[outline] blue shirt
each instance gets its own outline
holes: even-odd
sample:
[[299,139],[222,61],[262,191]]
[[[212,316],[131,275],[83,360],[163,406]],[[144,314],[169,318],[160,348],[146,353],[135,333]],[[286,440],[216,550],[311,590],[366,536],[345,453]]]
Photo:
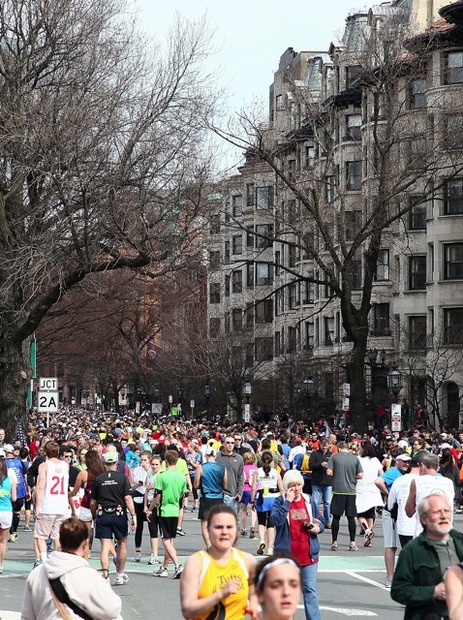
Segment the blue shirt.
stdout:
[[391,467],[379,477],[384,480],[387,489],[389,492],[392,486],[392,485],[395,480],[403,475],[403,473],[398,469],[395,466]]

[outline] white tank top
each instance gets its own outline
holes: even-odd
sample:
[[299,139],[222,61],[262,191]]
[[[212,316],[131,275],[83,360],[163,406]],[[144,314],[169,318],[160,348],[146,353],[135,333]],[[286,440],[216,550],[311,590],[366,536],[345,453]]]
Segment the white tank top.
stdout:
[[62,515],[67,514],[68,504],[69,467],[65,461],[61,461],[57,463],[47,459],[47,475],[45,487],[41,505],[40,512],[44,514],[51,514]]

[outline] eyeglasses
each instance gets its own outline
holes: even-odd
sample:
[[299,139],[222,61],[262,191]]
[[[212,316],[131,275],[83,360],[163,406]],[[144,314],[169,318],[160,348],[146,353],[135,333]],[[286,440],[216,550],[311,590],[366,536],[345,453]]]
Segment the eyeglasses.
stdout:
[[64,455],[62,456],[66,459],[72,459],[72,455]]
[[233,444],[236,442],[232,441],[225,441],[225,444]]

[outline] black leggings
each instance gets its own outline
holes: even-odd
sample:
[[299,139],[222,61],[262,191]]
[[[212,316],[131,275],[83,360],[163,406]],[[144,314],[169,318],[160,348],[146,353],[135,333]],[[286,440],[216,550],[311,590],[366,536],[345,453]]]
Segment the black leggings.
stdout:
[[[331,533],[333,542],[337,541],[339,530],[340,520],[341,516],[332,515],[332,529]],[[348,526],[350,541],[355,541],[356,529],[355,517],[346,517],[348,521]]]
[[146,514],[144,511],[144,503],[134,502],[135,512],[137,519],[137,523],[135,533],[135,549],[141,548],[144,523],[146,520]]

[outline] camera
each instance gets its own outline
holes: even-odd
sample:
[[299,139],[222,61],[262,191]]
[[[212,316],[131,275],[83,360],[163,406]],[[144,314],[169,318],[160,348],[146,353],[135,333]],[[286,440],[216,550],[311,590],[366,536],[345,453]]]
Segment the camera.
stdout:
[[304,521],[302,525],[303,529],[309,530],[313,529],[314,525],[315,524],[305,521]]

